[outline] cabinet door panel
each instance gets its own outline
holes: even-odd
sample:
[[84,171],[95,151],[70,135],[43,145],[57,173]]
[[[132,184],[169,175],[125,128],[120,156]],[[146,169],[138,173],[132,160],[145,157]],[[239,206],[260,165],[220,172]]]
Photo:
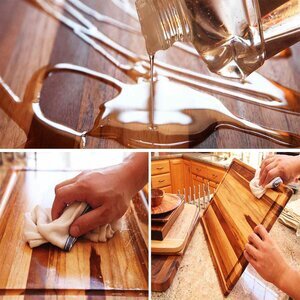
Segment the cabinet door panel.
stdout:
[[166,193],[172,193],[172,189],[171,186],[166,186],[168,187],[164,187],[160,189],[162,190]]
[[181,159],[174,159],[170,160],[170,162],[171,180],[172,186],[172,192],[177,194],[178,192],[183,193],[184,183],[184,175],[183,160]]

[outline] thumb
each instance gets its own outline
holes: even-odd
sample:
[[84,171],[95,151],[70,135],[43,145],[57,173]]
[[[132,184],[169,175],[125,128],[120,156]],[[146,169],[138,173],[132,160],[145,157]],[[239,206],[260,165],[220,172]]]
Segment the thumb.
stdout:
[[109,212],[108,214],[107,209],[105,206],[101,206],[77,218],[72,224],[69,231],[70,235],[74,237],[78,237],[87,233],[95,229],[99,226],[101,226],[105,225],[109,223],[113,220],[113,216]]

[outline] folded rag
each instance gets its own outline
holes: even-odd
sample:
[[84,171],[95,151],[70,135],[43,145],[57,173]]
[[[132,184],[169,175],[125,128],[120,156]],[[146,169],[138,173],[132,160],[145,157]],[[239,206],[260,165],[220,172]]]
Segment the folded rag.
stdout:
[[[69,234],[69,228],[75,219],[86,212],[89,206],[84,202],[75,202],[66,208],[62,215],[56,220],[52,221],[50,208],[44,208],[38,205],[34,209],[31,213],[25,213],[25,222],[24,235],[26,240],[31,248],[37,247],[48,242],[64,250],[70,250],[77,239],[72,237]],[[120,229],[121,222],[119,220],[107,225],[101,226],[83,236],[88,239],[94,242],[105,242],[109,239],[112,238],[115,232]]]
[[261,168],[258,168],[255,173],[255,175],[253,179],[251,180],[249,185],[250,185],[251,192],[259,199],[264,195],[267,189],[271,188],[275,188],[277,187],[283,182],[281,178],[279,177],[274,178],[273,180],[264,187],[260,185],[259,184],[259,180]]
[[281,214],[279,218],[279,221],[285,225],[296,230],[297,231],[299,231],[300,227],[300,199],[297,199],[299,200],[289,202],[284,209]]

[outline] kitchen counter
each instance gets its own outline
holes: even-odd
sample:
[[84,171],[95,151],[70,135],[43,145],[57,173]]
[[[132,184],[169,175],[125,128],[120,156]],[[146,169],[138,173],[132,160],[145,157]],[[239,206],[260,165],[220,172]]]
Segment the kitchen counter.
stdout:
[[219,159],[219,157],[212,155],[208,153],[175,153],[173,154],[169,154],[157,156],[152,156],[150,160],[155,161],[167,159],[171,159],[182,158],[195,161],[198,162],[210,164],[216,167],[222,168],[227,170],[231,162],[231,159]]
[[[161,293],[153,292],[152,295],[153,299],[178,299],[182,300],[187,299],[212,299],[216,300],[224,298],[218,280],[204,235],[201,224],[199,224],[196,229],[188,248],[181,263],[177,273],[171,286],[166,292]],[[264,299],[266,288],[270,296],[268,299],[288,299],[288,296],[272,285],[264,281],[256,272],[253,268],[249,265],[241,278],[230,294],[226,299],[259,299]],[[289,263],[300,271],[300,237],[298,240],[294,231],[286,227],[277,221],[271,231],[271,235],[281,249]],[[246,278],[249,285],[249,277],[255,278],[255,292],[251,291],[254,283],[252,278],[250,290],[246,285]]]

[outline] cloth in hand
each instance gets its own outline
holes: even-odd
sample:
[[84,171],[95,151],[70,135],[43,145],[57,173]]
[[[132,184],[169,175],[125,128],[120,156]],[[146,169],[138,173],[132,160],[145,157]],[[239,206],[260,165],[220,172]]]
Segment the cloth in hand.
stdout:
[[[57,220],[52,221],[50,208],[44,208],[38,205],[34,209],[31,213],[25,213],[25,219],[24,236],[30,247],[33,248],[49,242],[54,245],[62,249],[66,249],[66,246],[70,239],[69,230],[70,227],[73,222],[86,211],[87,205],[85,202],[75,202],[66,208],[61,216]],[[112,238],[115,232],[120,229],[121,225],[120,219],[110,224],[103,225],[88,233],[83,237],[94,242],[105,242],[109,239]]]
[[273,180],[264,187],[260,185],[259,184],[260,173],[261,169],[259,168],[258,168],[255,173],[255,174],[254,178],[250,181],[250,187],[251,191],[256,198],[260,199],[265,193],[267,189],[272,188],[279,186],[279,184],[283,182],[281,178],[279,177],[274,178]]

